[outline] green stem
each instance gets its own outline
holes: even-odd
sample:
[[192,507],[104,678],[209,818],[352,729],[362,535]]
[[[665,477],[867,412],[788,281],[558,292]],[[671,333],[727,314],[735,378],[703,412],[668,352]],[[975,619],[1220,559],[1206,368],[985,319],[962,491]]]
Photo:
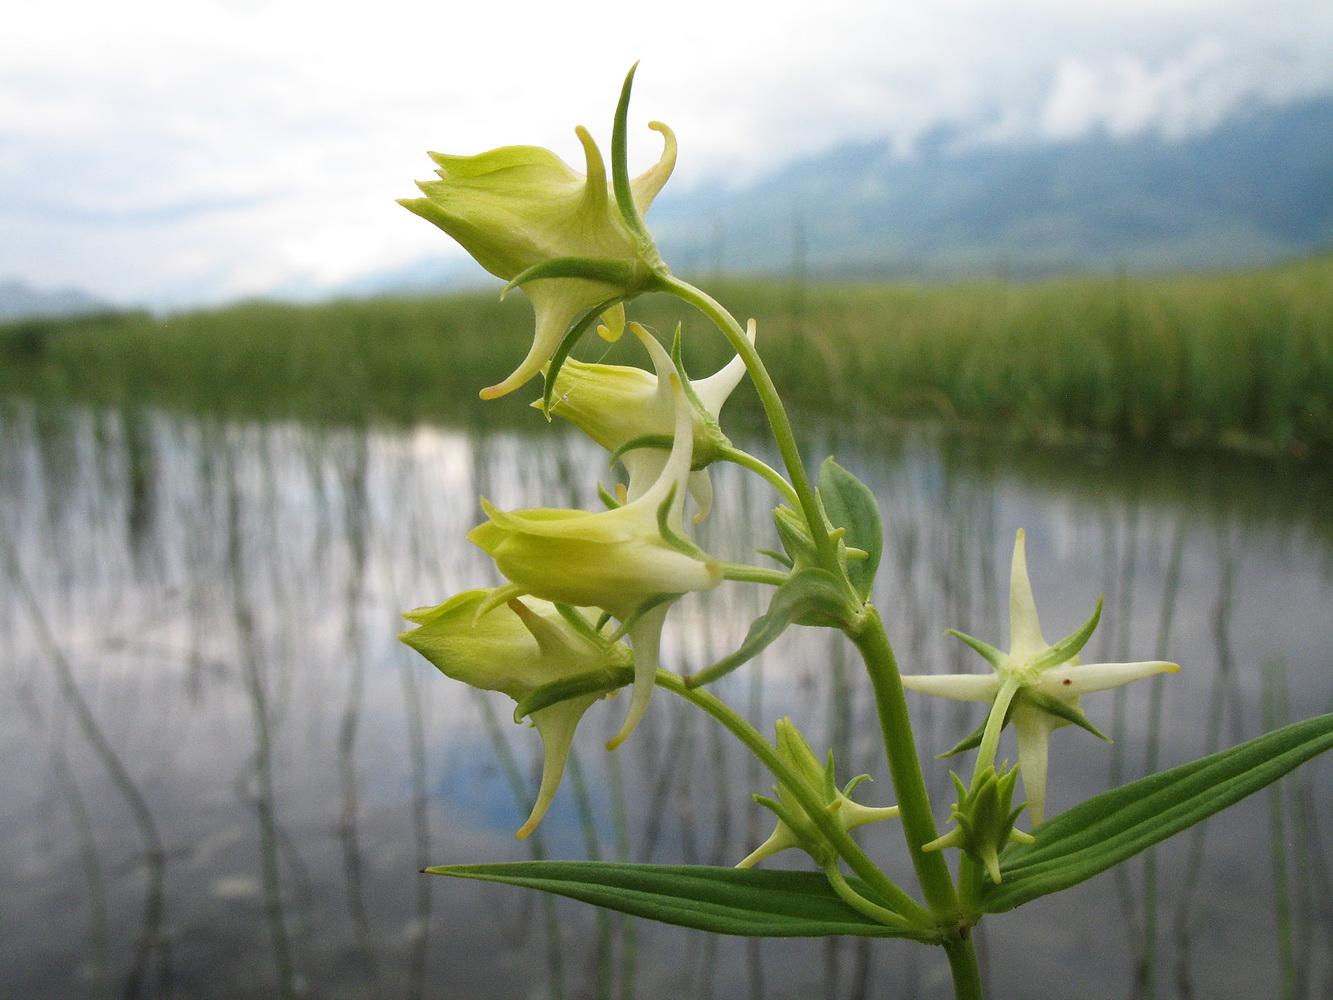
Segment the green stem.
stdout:
[[939,837],[920,763],[897,663],[877,609],[867,603],[860,621],[848,629],[848,635],[861,653],[873,686],[888,760],[909,852],[928,905],[940,917],[958,914],[958,900],[946,861],[940,851],[924,852],[921,848]]
[[945,940],[944,945],[954,980],[956,1000],[983,1000],[983,991],[979,965],[969,929],[953,933]]
[[793,507],[799,506],[800,501],[794,489],[781,474],[756,457],[733,447],[718,449],[722,460],[728,461],[753,471],[774,486]]
[[872,902],[856,891],[846,880],[835,861],[824,869],[825,874],[834,890],[841,899],[859,912],[877,922],[894,927],[907,927],[911,926],[902,916]]
[[775,386],[766,368],[739,322],[719,303],[705,292],[671,275],[659,275],[656,279],[658,289],[678,297],[699,309],[721,330],[743,361],[759,396],[772,430],[802,514],[810,527],[814,542],[820,554],[820,564],[832,572],[839,572],[836,546],[824,526],[821,506],[804,467],[790,422]]
[[745,719],[719,699],[705,691],[686,687],[682,677],[659,668],[656,677],[656,684],[694,704],[718,721],[743,743],[793,795],[801,807],[857,875],[911,924],[921,929],[923,940],[938,940],[933,932],[937,924],[933,916],[878,868],[847,833],[827,812],[812,790],[786,764],[773,746]]

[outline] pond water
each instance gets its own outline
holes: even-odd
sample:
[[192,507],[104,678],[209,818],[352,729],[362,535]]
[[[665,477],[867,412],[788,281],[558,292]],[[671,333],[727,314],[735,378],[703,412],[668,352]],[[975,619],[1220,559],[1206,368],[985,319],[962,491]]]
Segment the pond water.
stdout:
[[[623,697],[587,715],[565,783],[536,836],[516,842],[541,765],[535,733],[510,721],[512,702],[467,691],[395,641],[399,612],[497,581],[487,557],[464,541],[483,494],[499,506],[594,506],[605,459],[594,446],[555,427],[539,438],[432,427],[346,430],[8,404],[0,413],[0,762],[0,994],[13,997],[664,998],[949,997],[943,954],[897,941],[716,939],[501,887],[417,874],[426,865],[542,857],[734,864],[769,834],[773,819],[749,799],[772,783],[713,723],[659,691],[642,728],[613,756],[600,746],[622,719]],[[876,597],[906,672],[982,670],[986,664],[943,631],[951,627],[1003,644],[1008,557],[1016,528],[1026,527],[1032,577],[1047,636],[1071,632],[1105,593],[1106,613],[1085,659],[1174,659],[1183,671],[1085,699],[1085,708],[1114,744],[1065,728],[1052,739],[1050,814],[1104,788],[1333,708],[1333,508],[1328,474],[1220,458],[1022,451],[883,432],[839,441],[808,427],[812,456],[832,451],[879,495],[887,541]],[[982,924],[979,939],[989,987],[1006,998],[1333,996],[1333,762],[1316,759],[1288,779],[1125,867]],[[834,747],[842,777],[871,773],[858,798],[879,805],[891,797],[867,684],[836,633],[798,628],[714,689],[764,730],[789,713],[817,748]],[[702,668],[734,647],[764,602],[758,587],[728,584],[673,609],[663,660],[682,673]],[[735,468],[714,470],[717,503],[699,542],[726,559],[772,544],[770,489]],[[944,751],[980,721],[980,707],[912,698],[924,751]],[[896,827],[866,828],[868,850],[905,874]],[[927,761],[941,813],[952,799],[945,762]]]

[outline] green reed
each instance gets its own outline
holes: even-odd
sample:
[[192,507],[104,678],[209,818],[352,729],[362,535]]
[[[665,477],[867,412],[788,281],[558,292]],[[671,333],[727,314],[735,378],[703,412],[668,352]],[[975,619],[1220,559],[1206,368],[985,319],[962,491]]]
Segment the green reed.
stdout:
[[[774,379],[798,410],[937,422],[951,428],[1022,437],[1241,448],[1302,456],[1323,454],[1333,442],[1333,255],[1251,272],[1151,277],[1119,275],[1066,277],[1031,283],[1000,282],[827,284],[755,279],[723,281],[717,296],[734,314],[755,318]],[[156,318],[144,313],[22,322],[0,327],[0,392],[110,402],[141,401],[188,409],[353,422],[370,418],[478,420],[483,412],[470,387],[490,382],[523,353],[531,335],[531,311],[517,294],[502,303],[490,290],[437,296],[343,300],[306,306],[253,302]],[[677,321],[696,322],[670,298],[648,296],[635,305],[642,322],[668,331]],[[485,408],[487,422],[516,420],[526,400],[508,400]],[[686,358],[702,374],[725,361],[721,347],[697,337],[712,354]],[[732,407],[758,409],[753,395],[739,394]],[[604,345],[606,361],[620,361],[622,345]]]

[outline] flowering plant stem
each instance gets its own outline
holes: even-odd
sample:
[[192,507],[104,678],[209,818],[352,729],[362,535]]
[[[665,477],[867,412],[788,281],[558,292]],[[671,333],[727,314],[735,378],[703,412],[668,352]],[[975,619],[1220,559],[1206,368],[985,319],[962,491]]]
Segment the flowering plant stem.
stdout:
[[[760,399],[790,480],[790,484],[808,523],[820,508],[815,492],[805,469],[786,410],[767,370],[740,323],[720,303],[698,288],[671,275],[657,276],[657,288],[695,306],[717,326],[743,361]],[[813,539],[826,568],[837,564],[836,548],[816,517],[812,524]]]
[[[1052,645],[1041,634],[1020,530],[1010,569],[1010,651],[950,630],[991,663],[991,673],[902,675],[872,596],[885,538],[875,492],[830,457],[811,480],[780,397],[748,331],[713,297],[668,272],[642,219],[675,162],[676,140],[665,124],[649,123],[664,139],[658,164],[631,180],[626,138],[631,71],[616,112],[610,183],[591,133],[578,129],[588,169],[581,175],[546,150],[518,145],[471,157],[433,154],[440,176],[404,205],[459,239],[482,265],[528,295],[537,314],[532,349],[508,378],[481,391],[484,399],[506,394],[544,371],[548,415],[558,379],[564,386],[556,413],[576,423],[625,466],[629,480],[600,512],[540,507],[504,512],[481,500],[489,519],[467,536],[490,555],[507,584],[463,593],[404,615],[417,626],[400,637],[452,678],[515,700],[515,722],[529,718],[543,742],[542,787],[520,838],[536,827],[557,789],[580,718],[607,693],[632,684],[631,708],[607,751],[620,746],[642,718],[655,687],[662,687],[718,720],[775,776],[774,798],[753,797],[778,818],[773,834],[734,867],[537,861],[432,867],[431,873],[527,886],[621,912],[711,933],[776,937],[847,935],[910,939],[945,949],[958,1000],[980,1000],[983,988],[971,931],[980,918],[1078,884],[1218,812],[1333,747],[1333,715],[1312,719],[1097,795],[1049,820],[1044,816],[1049,733],[1070,722],[1101,736],[1079,706],[1081,696],[1180,668],[1164,661],[1083,665],[1077,655],[1100,620],[1101,602],[1081,628]],[[869,806],[850,798],[864,774],[838,788],[833,753],[821,760],[790,718],[777,719],[775,743],[703,687],[755,657],[790,626],[837,628],[858,648],[869,676],[897,805]],[[723,333],[739,359],[698,382],[640,323],[628,325],[652,359],[653,371],[581,362],[564,377],[569,350],[600,316],[611,340],[625,327],[624,303],[651,291],[669,294],[697,309]],[[720,561],[692,541],[683,517],[687,492],[705,515],[713,497],[708,465],[730,460],[763,478],[785,501],[772,512],[782,551],[760,550],[783,568]],[[773,588],[770,602],[734,651],[687,678],[658,668],[667,610],[683,594],[707,592],[727,579]],[[949,753],[978,749],[970,787],[957,778],[948,834],[938,834],[903,690],[989,704],[988,722]],[[718,423],[719,408],[747,372],[766,413],[786,473],[730,445]],[[899,886],[849,834],[860,825],[899,817],[921,899]],[[804,850],[818,871],[754,870],[753,865],[788,847]],[[1012,715],[1019,765],[995,767],[998,743]],[[955,883],[943,849],[959,850]],[[1034,825],[1030,834],[1014,827],[1024,809]],[[1012,805],[1020,776],[1026,801]]]
[[[941,851],[926,852],[921,849],[939,836],[920,764],[897,661],[877,610],[867,602],[844,630],[860,652],[870,676],[905,838],[929,911],[924,911],[880,871],[835,823],[819,824],[855,872],[900,909],[909,901],[920,919],[928,920],[937,930],[935,942],[943,945],[948,955],[958,998],[981,997],[979,969],[969,930],[979,915],[962,913],[951,874]],[[835,543],[825,526],[819,499],[810,481],[782,401],[765,366],[740,323],[717,300],[684,281],[668,276],[659,278],[660,288],[695,306],[719,328],[742,359],[757,390],[790,479],[790,489],[781,491],[787,499],[797,501],[825,569],[841,575]],[[743,720],[709,695],[672,684],[672,688],[719,719],[755,753],[781,781],[787,782],[780,759],[768,743]],[[801,802],[812,818],[824,812]]]

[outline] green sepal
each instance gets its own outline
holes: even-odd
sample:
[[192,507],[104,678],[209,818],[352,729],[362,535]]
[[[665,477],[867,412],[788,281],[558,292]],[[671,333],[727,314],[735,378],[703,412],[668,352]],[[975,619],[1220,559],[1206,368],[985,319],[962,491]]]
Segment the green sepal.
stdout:
[[830,523],[835,528],[846,528],[843,541],[848,548],[864,551],[866,558],[849,561],[846,569],[849,580],[863,600],[869,600],[882,552],[883,540],[882,527],[876,498],[871,490],[849,471],[839,465],[830,456],[821,466],[818,484],[820,499]]
[[[979,747],[984,737],[984,733],[988,719],[983,721],[981,725],[949,751],[936,755],[936,759],[944,759],[966,751]],[[1011,699],[1001,724],[1001,729],[1008,725],[1012,717],[1017,699]]]
[[685,555],[704,561],[710,558],[706,552],[691,541],[674,530],[670,523],[670,512],[675,499],[678,486],[673,484],[658,507],[656,513],[659,532],[664,541],[672,548]]
[[774,813],[777,818],[791,830],[799,830],[810,825],[809,821],[803,822],[777,800],[758,794],[753,794],[752,800]]
[[[612,635],[608,637],[608,641],[613,642],[619,641],[625,637],[636,622],[648,611],[662,604],[675,600],[682,595],[675,593],[661,593],[649,597],[621,622],[619,626]],[[612,616],[608,613],[604,613],[597,626],[599,630],[609,621]]]
[[1104,599],[1099,597],[1096,607],[1088,619],[1074,632],[1056,643],[1032,662],[1032,669],[1040,673],[1048,669],[1068,662],[1078,655],[1095,630],[1099,622],[1103,607]]
[[687,687],[698,687],[716,680],[747,662],[776,640],[789,625],[799,620],[803,623],[823,618],[826,625],[839,627],[852,617],[859,609],[849,607],[846,589],[831,573],[816,567],[806,567],[794,573],[774,591],[768,611],[752,623],[742,644],[736,651],[704,670],[684,678]]
[[1112,742],[1111,738],[1102,733],[1086,716],[1081,710],[1056,698],[1031,687],[1019,689],[1014,701],[1024,700],[1042,710],[1080,727],[1106,742]]
[[994,667],[1000,668],[1002,664],[1008,660],[1008,655],[983,641],[954,629],[947,629],[946,633],[962,641],[981,655]]
[[647,246],[652,246],[651,237],[634,201],[628,166],[628,112],[632,91],[633,80],[639,64],[636,60],[626,75],[614,117],[611,148],[612,186],[619,213],[626,226],[639,242]]
[[613,466],[624,454],[630,451],[643,448],[653,448],[670,451],[673,445],[673,437],[669,435],[654,435],[650,434],[637,437],[625,442],[612,452],[609,459],[609,465]]
[[537,688],[517,703],[514,710],[514,721],[518,723],[532,714],[557,703],[581,696],[609,693],[631,684],[635,678],[633,666],[607,668],[560,679]]
[[1008,847],[1000,858],[1004,874],[1002,884],[985,886],[979,898],[983,912],[1003,912],[1042,896],[1074,886],[1187,829],[1279,779],[1303,763],[1333,747],[1333,713],[1280,728],[1232,748],[1104,792],[1042,823],[1034,831],[1034,843]]
[[768,549],[755,549],[757,554],[768,556],[782,565],[789,569],[793,568],[793,562],[787,555]]
[[555,603],[554,607],[564,620],[568,622],[574,630],[596,643],[610,645],[609,641],[602,633],[595,629],[583,614],[571,604]]
[[562,278],[574,278],[598,281],[616,287],[628,289],[635,285],[636,269],[632,264],[621,261],[594,258],[562,257],[540,262],[525,269],[509,281],[500,292],[502,298],[510,291],[534,280]]
[[[695,866],[640,865],[602,862],[530,861],[426,868],[428,874],[474,879],[537,889],[639,917],[717,934],[757,937],[809,937],[843,935],[934,940],[929,932],[886,925],[858,912],[837,896],[824,875],[816,872]],[[846,880],[858,894],[889,911],[894,910],[860,879],[850,875]]]
[[551,410],[555,386],[560,370],[579,339],[606,310],[625,300],[627,296],[619,295],[608,299],[589,310],[576,322],[569,329],[552,355],[544,373],[544,387],[542,401],[542,410],[548,421],[552,419]]

